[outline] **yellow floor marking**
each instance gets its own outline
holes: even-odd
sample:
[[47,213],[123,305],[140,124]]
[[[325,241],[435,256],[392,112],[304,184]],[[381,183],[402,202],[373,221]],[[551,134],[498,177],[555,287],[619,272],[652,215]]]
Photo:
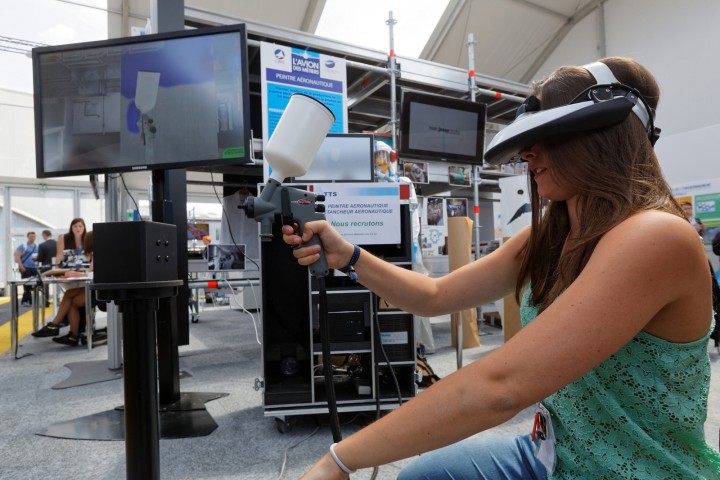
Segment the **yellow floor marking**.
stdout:
[[[25,336],[34,331],[33,326],[33,321],[32,308],[18,316],[18,342],[22,340]],[[11,325],[9,321],[0,326],[0,355],[2,355],[9,351],[11,346]],[[46,309],[46,313],[52,313],[52,309]],[[41,321],[40,324],[44,325],[45,321]]]

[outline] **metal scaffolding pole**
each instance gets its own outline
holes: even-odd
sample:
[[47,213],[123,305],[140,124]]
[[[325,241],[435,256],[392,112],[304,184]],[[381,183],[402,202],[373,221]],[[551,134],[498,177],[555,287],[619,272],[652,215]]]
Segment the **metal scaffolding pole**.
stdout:
[[[474,259],[477,260],[480,256],[480,238],[479,207],[479,187],[482,181],[480,174],[481,166],[475,165],[472,171],[472,179],[474,206],[473,211],[474,247]],[[467,46],[468,48],[468,76],[470,95],[471,101],[476,102],[476,83],[474,65],[474,49],[475,43],[473,33],[469,33]]]
[[389,45],[388,66],[390,78],[390,94],[391,116],[391,137],[393,149],[397,150],[398,146],[397,141],[397,124],[396,91],[396,61],[394,47],[394,26],[397,22],[393,17],[393,12],[389,10],[389,18],[385,22],[389,29]]

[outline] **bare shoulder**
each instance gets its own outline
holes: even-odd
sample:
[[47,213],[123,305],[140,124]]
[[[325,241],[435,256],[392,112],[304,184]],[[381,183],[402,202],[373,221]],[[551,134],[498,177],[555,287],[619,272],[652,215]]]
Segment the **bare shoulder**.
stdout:
[[611,266],[618,271],[641,270],[647,278],[674,272],[676,276],[686,272],[695,273],[700,267],[706,270],[707,259],[701,238],[686,219],[666,212],[656,211],[644,211],[636,214],[628,218],[609,231],[599,242],[593,254],[592,263]]
[[[706,332],[711,315],[710,280],[708,261],[701,239],[693,227],[683,218],[665,212],[649,211],[639,213],[620,223],[602,238],[587,265],[587,272],[593,276],[594,285],[602,284],[616,299],[623,297],[631,303],[643,298],[642,304],[651,314],[642,329],[664,339],[680,342],[695,340]],[[678,318],[683,318],[684,322],[677,322]],[[643,314],[638,313],[638,318],[643,318]]]
[[657,252],[666,250],[681,253],[685,251],[702,251],[702,240],[687,220],[672,214],[660,211],[644,211],[636,214],[626,219],[608,232],[602,242],[606,248],[613,245],[624,246],[633,246]]

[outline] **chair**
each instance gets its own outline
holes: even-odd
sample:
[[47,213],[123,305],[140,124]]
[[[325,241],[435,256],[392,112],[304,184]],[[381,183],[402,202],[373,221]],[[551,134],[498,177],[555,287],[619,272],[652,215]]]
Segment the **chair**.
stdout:
[[[96,309],[105,312],[107,311],[107,302],[98,300],[96,296],[96,292],[92,291],[91,294],[91,304],[92,308],[91,312],[92,330],[92,346],[107,344],[107,327],[99,328],[100,329],[95,328],[95,313]],[[80,340],[83,345],[87,345],[86,330],[86,310],[84,306],[79,308],[80,319],[79,328],[79,335]]]

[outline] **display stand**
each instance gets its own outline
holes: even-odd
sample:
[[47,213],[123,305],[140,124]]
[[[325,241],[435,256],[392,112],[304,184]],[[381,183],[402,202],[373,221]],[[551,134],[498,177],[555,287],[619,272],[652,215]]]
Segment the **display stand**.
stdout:
[[180,280],[94,285],[100,299],[116,301],[123,315],[124,407],[53,425],[38,434],[51,437],[94,440],[125,440],[127,478],[159,479],[159,438],[182,438],[208,435],[218,426],[204,408],[205,402],[227,395],[222,393],[191,393],[182,395],[174,404],[160,406],[158,401],[155,316],[158,308],[159,299],[176,296]]
[[[261,243],[261,271],[263,315],[263,361],[264,415],[276,418],[276,428],[281,432],[288,431],[291,416],[328,413],[328,395],[323,377],[322,352],[320,337],[320,289],[315,278],[309,275],[308,269],[300,266],[280,234],[281,221],[273,222],[273,240]],[[415,345],[413,316],[386,304],[369,290],[345,276],[331,275],[325,278],[327,289],[327,319],[330,323],[330,346],[333,359],[344,359],[345,365],[339,366],[333,362],[335,395],[338,413],[393,409],[416,395],[415,372]],[[410,241],[409,208],[401,204],[401,225],[403,242]],[[393,258],[393,262],[410,270],[411,260],[408,247],[406,258]],[[392,377],[397,379],[400,393]]]
[[158,412],[155,314],[158,308],[159,299],[177,296],[177,287],[183,283],[180,279],[164,281],[94,285],[101,300],[114,300],[119,306],[123,316],[124,400],[124,418],[126,454],[127,478],[138,478],[155,479],[159,478],[159,420]]
[[[95,246],[94,259],[96,270],[92,289],[97,291],[99,300],[114,301],[123,313],[124,408],[102,413],[52,426],[39,434],[64,438],[109,440],[125,438],[126,445],[128,478],[159,478],[159,437],[173,438],[206,435],[218,427],[203,407],[205,402],[226,395],[214,393],[178,395],[172,402],[158,401],[158,357],[162,358],[156,330],[156,321],[159,329],[160,319],[156,319],[161,302],[176,296],[183,281],[177,278],[176,229],[174,225],[151,222],[109,222],[94,225]],[[117,238],[124,238],[125,242],[117,242]],[[129,257],[136,261],[128,262]]]

